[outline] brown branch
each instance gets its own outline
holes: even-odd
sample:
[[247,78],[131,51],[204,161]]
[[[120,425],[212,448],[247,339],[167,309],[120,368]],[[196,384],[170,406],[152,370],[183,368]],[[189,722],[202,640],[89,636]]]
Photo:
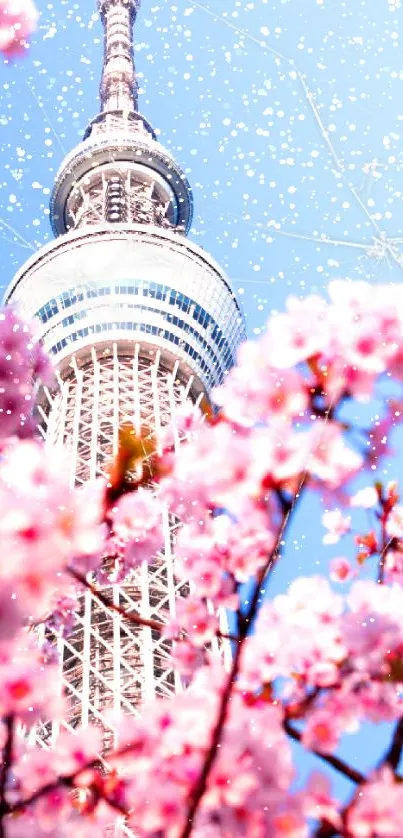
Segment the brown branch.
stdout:
[[381,765],[388,765],[395,771],[399,764],[403,748],[403,716],[398,721],[395,728],[390,745],[382,760]]
[[162,632],[164,627],[164,623],[154,620],[144,618],[135,610],[129,612],[112,602],[83,575],[70,566],[68,566],[67,570],[73,578],[89,591],[107,608],[117,613],[128,621],[134,624],[147,627]]
[[[60,775],[54,780],[50,781],[43,786],[39,788],[27,798],[18,801],[12,804],[5,803],[5,814],[16,814],[21,813],[43,796],[51,793],[61,786],[73,789],[76,784],[79,777],[86,772],[99,767],[99,758],[94,758],[76,771],[69,775]],[[107,755],[108,759],[113,760],[123,757],[130,753],[133,748],[137,749],[138,743],[137,741],[133,744],[129,742]],[[128,813],[118,802],[112,802],[107,796],[105,799],[108,803],[122,814],[127,815]],[[91,783],[88,787],[91,788]]]
[[336,836],[340,836],[340,830],[335,828],[334,825],[326,821],[322,821],[318,827],[313,834],[312,838],[336,838]]
[[383,584],[384,582],[385,560],[387,551],[394,539],[391,537],[387,538],[383,527],[382,543],[382,547],[379,555],[378,574],[377,580],[378,584]]
[[13,758],[14,740],[14,729],[15,725],[13,715],[8,715],[5,720],[6,734],[6,739],[2,755],[2,761],[0,771],[0,838],[4,838],[5,834],[4,822],[3,818],[7,811],[7,803],[5,797],[9,770],[10,770]]
[[226,718],[234,681],[238,673],[242,646],[241,640],[237,646],[233,660],[230,674],[229,674],[225,688],[222,694],[217,719],[213,731],[210,744],[203,767],[196,784],[189,797],[189,803],[186,822],[185,826],[181,834],[181,838],[188,838],[191,833],[195,816],[200,802],[205,792],[209,775],[215,760]]
[[[340,758],[334,755],[321,753],[317,751],[312,751],[313,754],[352,781],[357,784],[361,784],[366,781],[366,777],[361,773],[346,763]],[[298,742],[301,742],[302,738],[302,733],[295,729],[288,720],[284,720],[283,725],[285,731],[289,737]]]
[[[166,625],[163,622],[144,618],[135,610],[129,612],[109,600],[101,591],[88,581],[86,577],[81,574],[70,566],[67,569],[73,578],[92,593],[104,606],[118,614],[128,621],[136,625],[148,627],[161,633]],[[224,633],[219,630],[215,634],[216,638],[229,640],[233,642],[239,642],[239,636],[229,633]]]
[[287,500],[281,492],[277,493],[280,505],[283,512],[283,518],[276,539],[274,547],[265,564],[258,574],[254,591],[246,614],[237,611],[239,630],[239,636],[230,672],[220,701],[217,719],[212,732],[210,744],[205,759],[202,770],[193,788],[190,792],[188,809],[185,824],[179,838],[189,838],[200,802],[206,790],[209,776],[218,754],[221,739],[235,682],[239,672],[242,650],[251,625],[257,613],[262,587],[265,580],[272,571],[277,561],[282,539],[292,512],[300,497],[308,475],[305,472],[301,479],[299,487],[291,500]]

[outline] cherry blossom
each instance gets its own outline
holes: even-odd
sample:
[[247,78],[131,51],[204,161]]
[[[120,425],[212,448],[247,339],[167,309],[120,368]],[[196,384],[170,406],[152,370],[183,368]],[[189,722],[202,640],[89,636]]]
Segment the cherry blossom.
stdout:
[[22,599],[28,616],[41,616],[49,603],[49,598],[57,584],[57,574],[75,557],[99,555],[103,541],[103,531],[100,523],[102,514],[98,494],[93,499],[90,487],[74,491],[69,488],[68,474],[64,457],[54,452],[53,457],[45,457],[40,443],[29,440],[19,441],[13,440],[4,448],[0,466],[0,500],[2,511],[0,518],[0,544],[3,555],[13,557],[12,563],[3,562],[0,569],[1,584],[13,582],[15,594]]
[[326,709],[319,708],[310,714],[306,725],[304,729],[302,740],[304,745],[309,749],[319,752],[330,753],[334,751],[338,744],[340,733],[340,729],[331,711]]
[[61,688],[59,668],[45,663],[42,658],[41,651],[34,639],[21,633],[8,642],[3,642],[1,646],[0,669],[0,713],[2,717],[14,716],[26,724],[31,725],[41,717],[59,718],[65,709]]
[[338,508],[333,510],[326,510],[322,516],[322,523],[328,531],[322,540],[324,544],[336,544],[342,536],[349,532],[351,524],[351,516],[344,516]]
[[195,596],[190,595],[185,598],[178,601],[176,607],[177,613],[176,618],[171,618],[164,628],[164,635],[171,638],[176,636],[182,630],[188,634],[195,645],[202,647],[216,635],[218,628],[218,624],[217,617],[209,609],[207,604]]
[[[0,309],[0,440],[12,435],[25,436],[33,435],[34,427],[31,416],[33,407],[33,380],[39,378],[49,383],[52,377],[52,368],[49,360],[35,337],[35,325],[26,323],[19,318],[12,308]],[[0,51],[1,49],[1,18],[2,12],[0,3]]]
[[403,830],[403,791],[401,785],[395,782],[392,772],[384,768],[372,781],[364,785],[356,799],[353,806],[348,810],[347,823],[348,829],[355,838],[371,838],[374,834],[379,835],[383,838],[396,838]]
[[[336,756],[341,736],[355,734],[363,724],[390,723],[396,744],[403,715],[403,511],[396,483],[350,488],[350,482],[388,451],[389,437],[402,407],[377,391],[378,381],[389,371],[399,383],[403,378],[403,292],[366,284],[332,282],[329,302],[318,296],[289,300],[285,313],[274,315],[261,339],[240,349],[237,365],[214,394],[218,408],[179,406],[176,419],[144,453],[153,458],[153,487],[130,483],[130,459],[119,465],[119,480],[107,486],[103,479],[80,490],[71,489],[67,465],[57,451],[45,457],[40,441],[17,438],[33,433],[28,417],[22,429],[20,405],[12,422],[5,418],[0,471],[0,548],[13,559],[0,567],[0,745],[4,753],[13,745],[6,772],[5,807],[7,835],[15,838],[28,834],[93,838],[124,813],[135,835],[170,838],[217,838],[229,835],[241,838],[309,838],[313,820],[325,830],[346,830],[351,838],[401,835],[400,788],[396,772],[400,755],[391,747],[377,763],[382,767],[368,777]],[[99,768],[98,757],[104,745],[100,727],[61,733],[47,753],[16,735],[21,723],[29,727],[37,720],[59,721],[65,712],[56,652],[46,628],[40,644],[24,627],[44,618],[53,635],[69,636],[83,586],[102,598],[102,584],[135,577],[143,562],[152,562],[162,546],[168,511],[182,519],[173,548],[172,569],[180,590],[190,590],[155,619],[152,630],[161,634],[166,664],[176,669],[175,682],[184,688],[169,699],[151,701],[139,708],[139,716],[108,719],[115,731],[115,751],[106,755],[107,770]],[[330,582],[321,576],[295,578],[286,591],[270,599],[270,574],[279,561],[301,494],[315,490],[322,500],[326,544],[346,543],[346,554],[330,560]],[[14,314],[4,317],[4,392],[32,402],[32,378],[48,371],[47,363],[29,335]],[[295,773],[290,737],[335,766],[358,787],[344,810],[333,798],[325,775],[316,775],[301,789],[294,791]],[[345,420],[340,406],[375,395],[383,404],[369,429]],[[221,664],[223,646],[230,659],[221,613],[223,608],[237,612],[229,618],[232,650],[231,674]],[[126,615],[123,606],[117,620],[135,619],[137,631],[150,624],[140,611]],[[360,578],[361,564],[372,557],[377,581]],[[364,509],[370,523],[363,532],[352,532]],[[102,556],[117,560],[113,579],[102,565]],[[347,583],[342,596],[331,586],[333,581]],[[71,586],[73,576],[82,582],[78,594]],[[356,570],[348,557],[357,548]],[[97,574],[98,590],[87,574]]]
[[353,575],[353,571],[350,563],[346,557],[336,557],[331,560],[330,565],[330,576],[333,581],[343,582],[347,581],[351,579]]
[[402,538],[403,534],[403,506],[395,505],[390,512],[387,519],[385,527],[386,533],[390,536],[396,538]]
[[33,33],[36,28],[38,16],[38,12],[33,0],[0,0],[0,50],[5,56],[10,57],[20,54],[26,46],[26,40]]
[[[308,386],[296,370],[278,370],[271,367],[259,343],[245,342],[238,351],[238,365],[228,374],[224,386],[215,390],[213,396],[217,404],[221,405],[227,418],[239,424],[253,425],[258,421],[266,421],[284,423],[304,414],[308,406]],[[254,371],[253,377],[249,374],[252,367]]]
[[175,552],[175,572],[179,579],[190,579],[197,588],[198,596],[206,597],[218,605],[236,608],[238,601],[234,592],[236,583],[245,581],[252,576],[267,562],[274,545],[274,535],[270,520],[269,513],[250,504],[244,508],[237,520],[223,514],[183,526],[179,532]]
[[144,561],[151,561],[162,547],[164,539],[163,534],[163,510],[157,498],[149,491],[141,488],[137,491],[124,495],[112,510],[110,516],[114,535],[121,544],[126,574],[128,569],[138,566]]
[[[185,816],[187,794],[198,775],[209,740],[211,725],[225,679],[223,670],[207,668],[200,671],[190,690],[172,699],[169,703],[159,702],[146,708],[144,721],[133,721],[122,730],[123,742],[131,742],[134,747],[132,759],[128,750],[125,766],[129,780],[128,799],[136,802],[129,820],[133,830],[150,836],[161,828],[168,838],[177,835],[177,826]],[[294,799],[289,789],[293,774],[290,749],[281,725],[281,713],[277,707],[261,704],[251,707],[238,695],[234,695],[219,758],[214,766],[195,827],[195,834],[203,834],[209,824],[213,825],[218,814],[224,833],[241,836],[248,819],[257,826],[254,834],[262,837],[268,834],[280,835],[280,820],[288,811],[293,812]],[[303,824],[306,833],[302,803],[297,797],[295,804],[300,829]],[[149,785],[153,776],[153,807],[149,805]],[[279,821],[277,832],[270,833],[270,825]]]
[[379,500],[379,496],[377,491],[374,486],[369,486],[359,490],[350,499],[350,506],[355,507],[359,507],[367,509],[373,508],[378,504]]
[[337,800],[332,797],[330,783],[329,779],[319,772],[315,772],[309,778],[306,789],[304,805],[307,815],[319,821],[323,820],[332,825],[337,829],[341,829],[342,825],[342,821],[338,809],[339,805]]

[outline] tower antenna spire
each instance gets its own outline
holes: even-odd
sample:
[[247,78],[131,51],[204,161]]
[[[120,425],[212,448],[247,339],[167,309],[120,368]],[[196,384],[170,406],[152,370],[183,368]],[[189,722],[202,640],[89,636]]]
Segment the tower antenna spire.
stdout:
[[136,74],[133,50],[133,28],[140,5],[140,0],[98,0],[98,7],[104,30],[104,55],[100,91],[101,109],[103,113],[118,111],[125,113],[138,111],[138,85]]

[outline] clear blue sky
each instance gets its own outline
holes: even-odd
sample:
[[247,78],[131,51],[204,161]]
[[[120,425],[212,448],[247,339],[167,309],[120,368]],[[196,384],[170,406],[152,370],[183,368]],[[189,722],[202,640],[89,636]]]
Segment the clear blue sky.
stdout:
[[[184,0],[144,0],[136,28],[136,59],[141,84],[140,107],[186,170],[195,192],[195,221],[191,236],[226,267],[243,302],[250,336],[256,335],[272,309],[281,308],[287,295],[325,289],[330,277],[355,277],[400,282],[403,275],[403,171],[403,8],[389,0],[210,0],[205,4]],[[38,0],[41,16],[39,30],[24,61],[0,66],[0,269],[3,288],[30,253],[51,237],[47,215],[48,200],[54,176],[66,152],[80,140],[88,121],[96,112],[102,50],[102,35],[93,0]],[[318,500],[310,502],[297,519],[282,569],[272,583],[272,591],[283,588],[294,575],[317,571],[322,553]],[[346,745],[346,752],[358,765],[370,761],[373,744],[379,745],[379,734]],[[385,235],[388,239],[389,254],[378,244]]]

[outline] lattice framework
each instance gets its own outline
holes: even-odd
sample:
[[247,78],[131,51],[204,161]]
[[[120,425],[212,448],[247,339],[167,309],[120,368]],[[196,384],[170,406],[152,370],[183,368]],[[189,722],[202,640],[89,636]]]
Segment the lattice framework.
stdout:
[[[79,364],[73,356],[70,373],[60,380],[60,388],[53,396],[47,391],[48,410],[41,408],[45,438],[49,445],[63,446],[69,456],[71,486],[101,476],[107,476],[109,463],[117,450],[119,426],[130,421],[137,430],[146,428],[151,436],[174,418],[177,407],[186,399],[192,399],[191,378],[187,383],[180,379],[179,363],[172,372],[162,366],[158,351],[152,358],[142,355],[141,345],[135,344],[132,355],[119,353],[116,343],[105,357],[92,349],[90,358]],[[135,626],[100,603],[89,590],[83,597],[75,629],[66,639],[55,638],[62,663],[63,686],[68,697],[69,711],[63,724],[72,730],[79,725],[98,724],[104,729],[105,749],[116,745],[112,722],[104,718],[109,711],[137,714],[142,702],[157,696],[167,697],[181,688],[180,680],[170,664],[168,642],[148,626]],[[165,621],[169,615],[174,615],[176,598],[188,594],[188,586],[173,578],[172,553],[178,521],[165,509],[163,523],[165,538],[164,548],[151,565],[144,564],[122,584],[104,587],[103,592],[111,602],[129,612],[135,610],[148,620]],[[45,725],[35,733],[40,741],[49,737],[49,726]],[[53,727],[52,735],[57,734],[57,726]]]

